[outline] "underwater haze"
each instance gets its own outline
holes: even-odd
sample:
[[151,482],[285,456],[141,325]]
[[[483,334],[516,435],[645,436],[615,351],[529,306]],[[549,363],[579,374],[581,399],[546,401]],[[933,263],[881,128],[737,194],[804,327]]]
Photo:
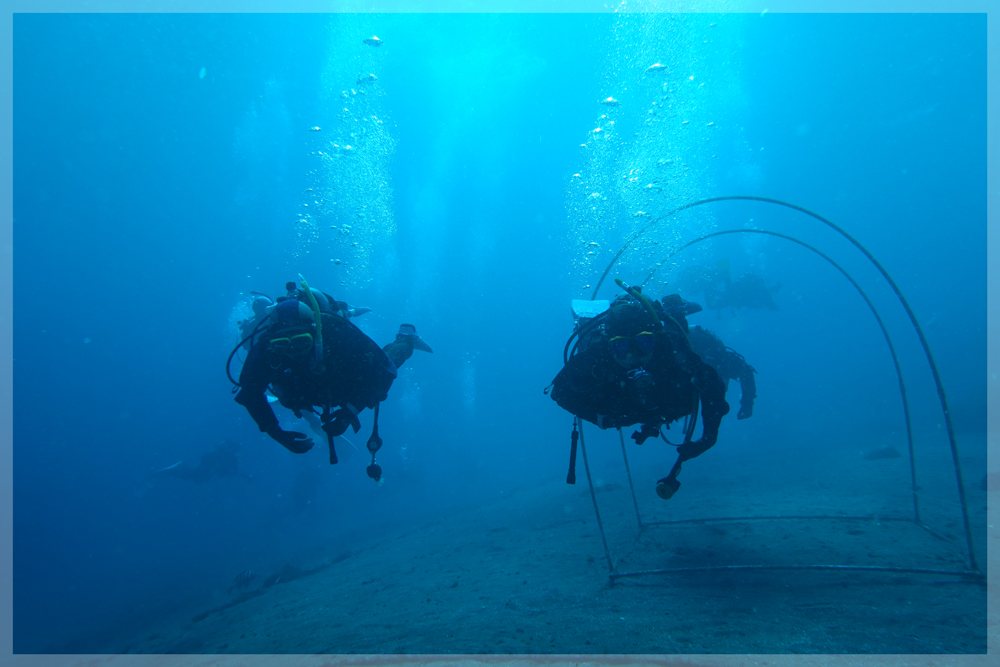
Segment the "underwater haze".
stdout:
[[[19,14],[14,17],[14,651],[18,653],[781,653],[981,653],[986,651],[986,595],[971,562],[985,567],[985,494],[1000,483],[986,463],[986,15],[578,14],[237,15]],[[653,492],[676,456],[662,440],[635,446],[623,428],[638,510],[652,520],[810,514],[872,516],[860,529],[840,521],[695,531],[673,539],[651,526],[638,541],[618,434],[584,423],[589,472],[578,459],[576,486],[565,484],[573,419],[544,392],[562,366],[574,299],[614,299],[616,277],[656,297],[676,293],[705,307],[688,321],[712,330],[757,369],[754,417],[738,421],[740,383],[731,381],[718,444],[684,466],[683,488],[669,501]],[[276,298],[301,275],[312,286],[372,312],[352,320],[381,347],[409,322],[435,351],[416,353],[400,370],[379,413],[381,483],[365,476],[372,411],[361,413],[362,431],[337,440],[341,463],[330,466],[324,442],[297,456],[262,433],[234,398],[225,367],[256,291]],[[861,251],[822,222],[789,207],[744,198],[671,211],[701,199],[739,195],[779,200],[818,213],[855,237],[892,276],[922,327],[946,393],[965,486],[959,495],[945,417],[923,347],[894,291]],[[620,571],[696,565],[783,564],[832,563],[965,571],[973,576],[840,572],[681,573],[608,581],[608,560]],[[828,255],[859,283],[891,333],[909,400],[921,511],[930,530],[899,540],[877,517],[912,515],[914,498],[899,379],[878,323],[854,286],[831,264],[803,245],[761,231],[788,235]],[[309,431],[289,410],[275,409],[285,430]],[[587,475],[606,511],[597,526]],[[786,547],[745,553],[727,541]]]

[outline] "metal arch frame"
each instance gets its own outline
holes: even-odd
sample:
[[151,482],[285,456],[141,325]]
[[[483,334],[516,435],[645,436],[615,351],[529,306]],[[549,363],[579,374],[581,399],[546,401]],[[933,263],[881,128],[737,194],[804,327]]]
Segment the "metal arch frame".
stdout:
[[[712,566],[693,568],[676,568],[617,573],[608,547],[589,467],[581,420],[577,420],[580,424],[580,443],[592,498],[609,568],[609,579],[612,586],[616,579],[654,574],[671,574],[683,572],[754,570],[816,570],[869,571],[958,576],[983,582],[986,577],[979,569],[975,558],[963,482],[948,407],[937,370],[927,342],[911,309],[898,288],[874,257],[852,237],[831,222],[805,209],[777,200],[753,197],[723,197],[704,200],[681,207],[672,213],[705,203],[723,200],[743,199],[779,204],[805,213],[829,225],[846,237],[866,255],[888,281],[902,303],[914,326],[922,343],[935,380],[947,424],[965,529],[968,569],[960,571],[879,566],[809,565],[770,566],[766,565]],[[898,377],[907,430],[914,518],[886,518],[882,520],[912,523],[945,542],[949,541],[921,521],[916,486],[914,453],[909,409],[901,369],[889,334],[875,307],[858,283],[835,261],[814,247],[788,235],[762,230],[726,230],[705,235],[687,243],[671,253],[664,261],[700,241],[717,236],[736,233],[761,233],[787,239],[811,250],[834,266],[852,283],[872,311],[886,339]],[[705,523],[717,521],[733,522],[763,520],[871,520],[871,516],[802,515],[788,516],[756,516],[660,521],[644,523],[639,510],[627,457],[623,435],[619,427],[620,442],[638,524],[640,537],[646,526],[688,523]],[[670,213],[647,225],[628,240],[606,269],[592,295],[593,299],[613,265],[629,244]],[[642,284],[648,283],[658,269],[654,268]]]
[[[658,574],[669,575],[683,573],[733,571],[798,571],[807,570],[889,572],[893,573],[955,576],[985,585],[986,575],[978,570],[946,570],[884,566],[843,565],[829,564],[795,565],[731,565],[673,568],[618,572],[610,552],[590,471],[582,424],[582,420],[577,419],[579,426],[579,441],[586,474],[609,570],[609,584],[613,586],[617,580]],[[694,524],[716,522],[734,522],[789,520],[810,520],[871,521],[874,516],[818,515],[791,515],[720,517],[644,522],[640,513],[628,462],[622,430],[618,428],[624,462],[639,528],[637,540],[647,527],[661,525]],[[952,542],[915,518],[877,517],[883,522],[912,523],[945,542]]]
[[975,559],[963,479],[954,429],[943,383],[928,342],[912,309],[898,286],[885,269],[865,247],[845,230],[826,218],[805,208],[778,199],[755,196],[736,195],[713,197],[695,201],[673,209],[653,220],[629,236],[623,245],[608,264],[592,293],[591,299],[594,299],[612,267],[631,244],[663,220],[687,209],[707,204],[724,201],[746,201],[772,204],[800,212],[826,225],[841,235],[865,255],[891,287],[907,314],[923,348],[936,388],[944,419],[956,477],[957,489],[962,509],[962,515],[971,570],[977,573],[980,571]]

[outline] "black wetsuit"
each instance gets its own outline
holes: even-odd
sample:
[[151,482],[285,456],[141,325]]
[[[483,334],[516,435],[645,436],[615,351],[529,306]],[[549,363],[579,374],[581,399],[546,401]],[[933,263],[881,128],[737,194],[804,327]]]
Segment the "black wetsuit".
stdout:
[[[630,371],[615,361],[607,337],[594,337],[588,347],[571,358],[554,380],[551,396],[565,410],[602,428],[618,428],[638,424],[644,427],[632,437],[639,443],[657,434],[660,425],[669,423],[691,414],[700,395],[704,428],[703,438],[680,447],[679,454],[682,461],[699,455],[716,443],[721,419],[730,410],[725,398],[725,387],[715,370],[701,360],[692,350],[678,324],[667,317],[663,327],[655,331],[656,340],[652,358],[641,367],[649,376],[629,378]],[[651,379],[653,383],[641,385]]]
[[387,393],[397,373],[397,367],[412,354],[412,343],[399,336],[383,350],[369,337],[343,317],[322,313],[323,373],[313,373],[314,351],[296,356],[283,355],[270,350],[270,339],[285,337],[310,330],[308,323],[295,328],[272,325],[257,341],[248,354],[240,375],[240,390],[234,400],[245,407],[260,429],[294,452],[306,451],[312,444],[303,447],[289,441],[287,434],[280,429],[278,421],[265,396],[265,391],[269,385],[283,406],[297,412],[310,411],[315,405],[324,409],[324,424],[330,423],[332,408],[339,407],[338,413],[347,421],[331,435],[343,434],[348,422],[358,429],[357,414],[366,408],[373,408],[387,397]]

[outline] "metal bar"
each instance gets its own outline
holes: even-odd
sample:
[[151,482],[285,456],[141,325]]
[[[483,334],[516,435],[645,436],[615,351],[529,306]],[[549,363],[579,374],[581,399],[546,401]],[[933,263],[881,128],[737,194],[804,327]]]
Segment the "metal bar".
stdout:
[[730,566],[714,566],[661,569],[619,573],[611,576],[616,579],[661,574],[667,574],[701,572],[761,570],[769,571],[778,570],[828,570],[890,572],[914,574],[929,574],[967,577],[985,581],[985,575],[979,572],[925,569],[915,568],[903,568],[887,566],[812,565],[732,565]]
[[595,513],[605,552],[609,569],[609,576],[612,582],[614,581],[615,573],[602,522],[590,471],[585,445],[582,424],[582,420],[579,420],[579,441],[584,463],[589,486],[594,506]]
[[644,527],[639,510],[636,496],[628,462],[627,457],[623,434],[621,429],[619,426],[618,431],[620,438],[624,461],[636,514],[640,534]]
[[945,542],[952,543],[955,541],[948,538],[938,533],[922,522],[918,522],[917,525],[919,526],[935,537]]
[[856,516],[823,515],[776,515],[772,516],[756,516],[734,517],[706,518],[687,519],[647,522],[646,526],[691,523],[726,522],[735,522],[757,520],[802,520],[821,519],[890,522],[890,521],[914,523],[913,518],[898,517]]

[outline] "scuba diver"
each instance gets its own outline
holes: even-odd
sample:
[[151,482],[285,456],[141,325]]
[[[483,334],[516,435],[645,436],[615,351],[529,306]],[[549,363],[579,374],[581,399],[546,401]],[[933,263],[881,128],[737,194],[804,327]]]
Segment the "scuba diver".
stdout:
[[366,408],[374,408],[374,426],[367,447],[373,456],[366,472],[377,482],[381,477],[381,469],[375,462],[375,454],[383,443],[378,433],[379,404],[385,399],[399,367],[417,350],[433,352],[409,324],[401,325],[394,341],[382,348],[348,320],[371,309],[355,309],[308,285],[300,276],[301,290],[292,281],[286,284],[286,295],[277,299],[267,315],[230,355],[227,368],[236,352],[248,339],[253,341],[237,382],[233,380],[236,402],[245,407],[260,429],[293,453],[305,453],[313,447],[313,440],[302,433],[282,430],[265,393],[269,389],[282,405],[301,417],[320,407],[319,420],[328,442],[331,465],[338,463],[333,440],[351,427],[356,434],[360,428],[359,413]]
[[[613,302],[573,302],[578,324],[564,351],[564,366],[551,384],[551,397],[565,410],[604,429],[642,424],[631,436],[640,446],[647,438],[661,436],[661,426],[691,415],[684,442],[678,448],[678,458],[668,476],[657,481],[656,492],[662,499],[670,499],[681,485],[677,479],[682,463],[700,455],[715,444],[722,417],[730,411],[725,399],[725,386],[715,370],[699,358],[692,348],[683,325],[666,313],[661,304],[648,300],[639,289],[615,280],[626,292]],[[702,438],[692,441],[700,401],[703,424]],[[570,351],[574,336],[578,342]]]
[[[249,351],[256,340],[254,332],[270,314],[270,310],[276,302],[265,294],[255,291],[249,292],[254,296],[251,306],[254,316],[238,322],[243,349]],[[350,318],[372,312],[372,308],[362,307],[355,307],[345,302],[335,301],[335,306],[343,316]],[[303,418],[314,433],[321,438],[325,437],[319,417],[312,411],[301,412]],[[269,402],[277,402],[277,397],[269,391],[267,397]],[[257,332],[256,337],[260,336],[262,332]],[[353,448],[353,444],[348,441]]]
[[735,379],[739,381],[741,389],[740,409],[737,415],[738,420],[749,418],[753,412],[753,405],[756,394],[755,380],[754,375],[756,371],[741,354],[728,347],[712,332],[700,326],[689,328],[686,316],[702,311],[702,307],[696,303],[686,301],[676,294],[666,296],[661,299],[664,312],[675,319],[686,332],[692,348],[704,362],[714,368],[726,386],[727,392],[730,380]]

